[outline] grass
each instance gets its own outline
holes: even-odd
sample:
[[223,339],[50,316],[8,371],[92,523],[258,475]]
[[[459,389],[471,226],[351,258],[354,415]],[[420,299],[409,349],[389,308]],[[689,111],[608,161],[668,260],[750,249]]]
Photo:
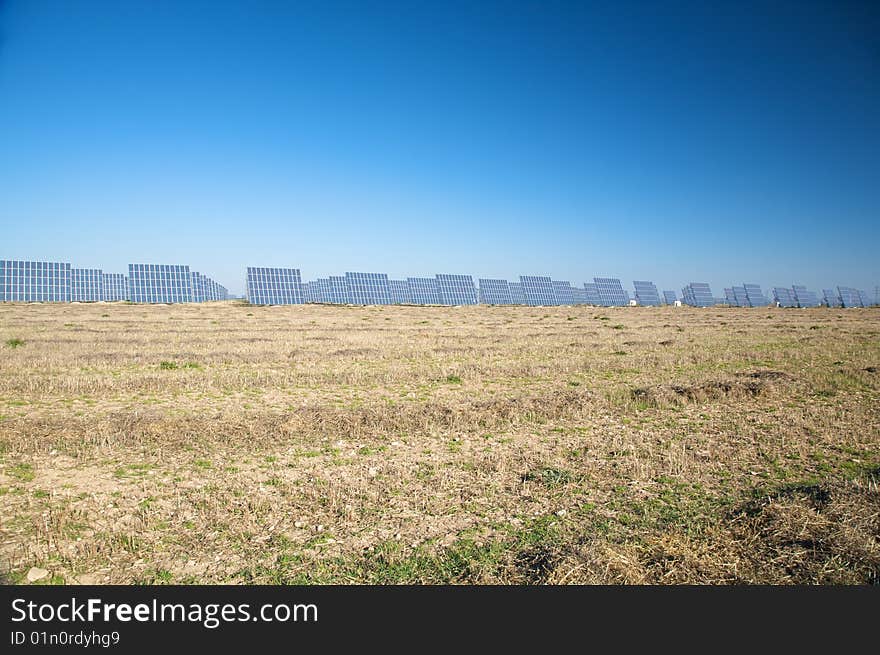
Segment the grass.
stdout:
[[6,340],[5,345],[10,348],[17,348],[24,345],[26,343],[22,339],[16,338],[13,338]]
[[877,310],[694,310],[687,308],[627,308],[397,307],[374,308],[315,306],[259,308],[231,302],[202,307],[0,305],[0,337],[34,334],[25,347],[10,346],[0,361],[0,510],[6,543],[0,567],[9,580],[21,582],[32,565],[51,570],[46,580],[102,584],[275,583],[757,583],[808,584],[873,583],[877,580],[880,465],[880,346]]

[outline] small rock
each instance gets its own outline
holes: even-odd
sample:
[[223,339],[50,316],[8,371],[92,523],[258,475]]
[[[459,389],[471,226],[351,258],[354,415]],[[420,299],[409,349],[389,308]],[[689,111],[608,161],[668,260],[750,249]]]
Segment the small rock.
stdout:
[[302,521],[295,521],[294,523],[294,527],[297,528],[303,528],[305,525],[306,524]]
[[560,517],[564,517],[567,513],[565,509],[562,509],[558,511],[557,510],[556,515]]
[[319,524],[315,526],[315,531],[317,532],[321,532],[324,530],[324,526],[321,524]]
[[378,473],[378,468],[376,467],[370,467],[368,470],[368,475],[371,477],[376,477]]
[[45,569],[37,567],[32,567],[28,572],[26,578],[29,583],[31,583],[42,579],[49,575],[49,571]]

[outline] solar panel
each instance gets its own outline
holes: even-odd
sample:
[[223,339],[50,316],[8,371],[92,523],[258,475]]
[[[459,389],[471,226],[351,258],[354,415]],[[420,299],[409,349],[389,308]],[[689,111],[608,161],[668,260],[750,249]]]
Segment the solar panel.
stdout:
[[71,268],[70,275],[70,298],[71,302],[96,302],[103,300],[103,275],[101,269],[91,269]]
[[587,294],[585,289],[578,287],[571,286],[572,297],[575,305],[582,305],[587,304]]
[[547,276],[520,276],[520,281],[525,299],[525,304],[532,306],[551,306],[556,305],[556,301],[551,278]]
[[560,281],[552,280],[552,286],[555,299],[557,305],[574,305],[575,303],[573,289],[569,281]]
[[840,307],[842,306],[840,298],[836,290],[830,289],[823,289],[823,294],[824,304],[829,307]]
[[513,303],[510,286],[507,280],[499,279],[479,279],[479,284],[480,302],[489,305],[509,305]]
[[639,305],[648,306],[658,306],[662,303],[656,286],[653,282],[647,281],[634,281],[633,284],[634,285],[635,297]]
[[[692,306],[699,307],[708,307],[715,305],[715,300],[712,294],[710,287],[707,283],[693,282],[682,288],[683,302]],[[736,287],[734,287],[734,293],[736,293]]]
[[820,304],[815,292],[807,290],[805,286],[797,285],[793,285],[792,290],[798,307],[815,307]]
[[193,302],[205,302],[207,290],[206,288],[208,285],[207,278],[196,271],[191,271],[192,281],[192,296]]
[[394,304],[412,304],[412,296],[410,290],[409,283],[405,280],[389,280],[389,287],[391,295],[391,302]]
[[732,289],[736,302],[736,306],[741,307],[750,307],[748,296],[744,287],[740,286],[734,286]]
[[477,304],[477,298],[476,289],[471,275],[437,274],[436,276],[441,304],[448,305],[473,305]]
[[247,296],[250,303],[257,305],[279,305],[300,304],[304,303],[300,270],[291,268],[247,267]]
[[329,281],[329,302],[335,304],[346,304],[350,303],[348,292],[348,287],[346,279],[344,276],[330,276]]
[[107,302],[128,300],[128,283],[125,274],[107,273],[103,273],[103,300]]
[[755,284],[744,284],[743,287],[744,288],[749,307],[764,307],[769,304],[759,285]]
[[862,305],[858,290],[848,287],[844,287],[838,286],[837,288],[838,294],[841,304],[844,308],[861,307]]
[[387,274],[380,273],[345,272],[350,302],[354,304],[367,305],[387,305],[391,303],[390,289]]
[[511,304],[518,305],[526,305],[526,300],[523,289],[523,285],[518,282],[510,282],[509,286],[511,298]]
[[663,292],[664,302],[668,305],[674,305],[677,300],[677,293],[673,290],[664,290]]
[[20,261],[16,260],[0,260],[0,301],[50,302],[68,302],[70,298],[70,277],[71,267],[69,263]]
[[188,266],[182,265],[138,264],[129,264],[129,292],[131,301],[138,303],[169,303],[192,302],[192,277]]
[[788,288],[774,287],[772,288],[773,303],[781,307],[798,307],[797,302],[793,290]]
[[739,307],[739,302],[736,297],[734,293],[732,288],[724,288],[725,299],[725,303],[730,306],[735,307]]
[[600,301],[601,306],[625,306],[629,304],[629,295],[623,288],[619,279],[613,278],[603,278],[593,277],[596,286]]
[[863,307],[868,307],[872,304],[866,291],[860,290],[859,289],[858,293],[862,308]]
[[585,283],[584,286],[588,304],[599,306],[602,305],[602,300],[600,297],[598,289],[598,285],[594,283]]
[[428,305],[437,305],[441,304],[438,282],[436,278],[415,278],[411,277],[406,279],[409,284],[413,304]]

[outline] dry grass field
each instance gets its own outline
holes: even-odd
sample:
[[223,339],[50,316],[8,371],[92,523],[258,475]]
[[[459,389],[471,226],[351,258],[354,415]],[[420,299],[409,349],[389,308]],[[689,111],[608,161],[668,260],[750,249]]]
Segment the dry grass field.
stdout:
[[758,309],[249,306],[241,301],[184,306],[0,304],[0,576],[21,583],[32,566],[49,571],[40,583],[807,583],[879,583],[880,572],[880,310]]

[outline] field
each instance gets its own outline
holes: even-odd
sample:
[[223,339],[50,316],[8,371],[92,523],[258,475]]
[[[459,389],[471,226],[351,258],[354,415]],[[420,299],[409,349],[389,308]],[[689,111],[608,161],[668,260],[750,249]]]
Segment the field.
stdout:
[[0,574],[6,582],[23,582],[35,566],[44,574],[36,583],[649,583],[880,583],[880,311],[835,309],[422,307],[254,307],[235,302],[152,307],[126,304],[0,305]]

